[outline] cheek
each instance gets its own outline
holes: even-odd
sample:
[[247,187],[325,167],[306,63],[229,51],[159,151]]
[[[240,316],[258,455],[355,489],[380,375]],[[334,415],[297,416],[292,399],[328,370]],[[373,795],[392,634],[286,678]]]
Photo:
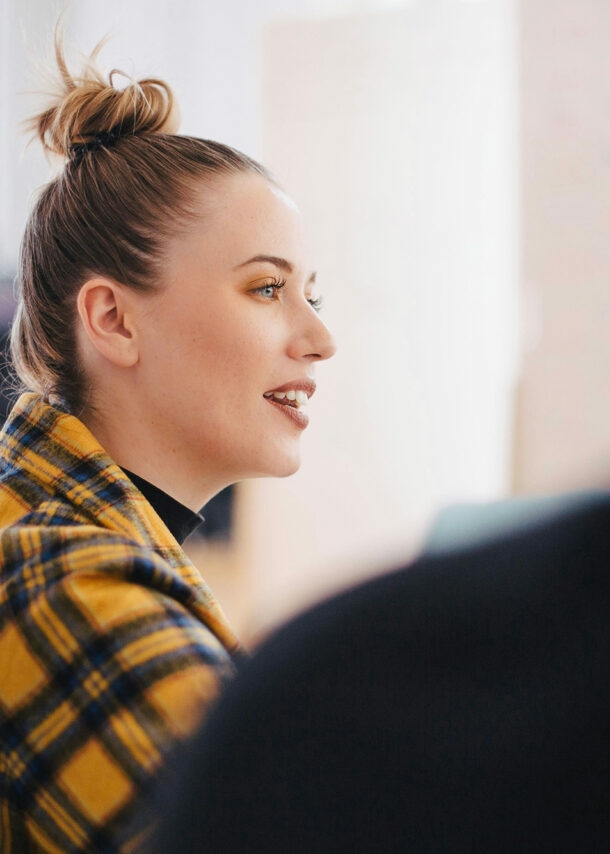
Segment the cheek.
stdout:
[[257,372],[265,372],[279,352],[276,331],[271,324],[263,324],[256,312],[249,312],[242,310],[231,315],[223,313],[217,316],[210,315],[203,326],[195,330],[192,338],[193,348],[197,350],[203,359],[220,373],[231,377],[238,382],[240,378],[246,379]]
[[197,370],[216,355],[216,360],[219,361],[227,344],[227,323],[222,321],[222,317],[215,317],[212,313],[203,310],[201,305],[182,304],[169,310],[157,319],[155,326],[156,342],[152,341],[152,351],[154,355],[156,343],[158,353],[162,353],[164,358],[170,360],[177,369],[191,373]]
[[196,301],[184,302],[160,312],[156,318],[154,340],[149,341],[149,352],[159,376],[170,376],[183,393],[202,395],[209,400],[206,390],[223,398],[228,394],[253,390],[264,391],[276,382],[278,359],[281,353],[281,330],[277,321],[272,318],[271,311],[265,312],[242,301],[228,299],[220,303]]
[[267,388],[258,388],[264,384],[261,368],[261,342],[256,341],[244,334],[226,334],[212,324],[203,329],[194,330],[180,342],[173,355],[171,372],[177,379],[177,385],[182,396],[191,400],[195,407],[206,412],[206,418],[215,421],[224,414],[238,409],[244,415],[249,409],[248,400],[252,403],[251,392],[263,391]]

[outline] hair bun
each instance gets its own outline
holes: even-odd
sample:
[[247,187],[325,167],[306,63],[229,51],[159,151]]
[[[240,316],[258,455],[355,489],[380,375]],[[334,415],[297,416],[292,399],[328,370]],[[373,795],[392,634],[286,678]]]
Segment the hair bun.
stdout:
[[[106,78],[95,62],[104,42],[100,42],[90,56],[86,57],[80,75],[72,75],[67,66],[60,36],[56,35],[55,50],[59,79],[49,107],[28,122],[29,127],[40,140],[46,150],[69,158],[78,147],[94,148],[100,139],[117,139],[124,136],[158,133],[176,133],[178,122],[177,111],[172,90],[164,81],[156,78],[148,78],[138,81],[116,68]],[[118,75],[130,81],[124,88],[117,88],[113,82]]]

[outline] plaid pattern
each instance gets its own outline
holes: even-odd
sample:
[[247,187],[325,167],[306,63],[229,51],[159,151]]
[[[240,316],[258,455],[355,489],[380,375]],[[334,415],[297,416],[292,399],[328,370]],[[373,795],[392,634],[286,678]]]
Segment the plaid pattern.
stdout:
[[21,396],[0,434],[0,846],[2,854],[135,851],[139,842],[132,815],[166,754],[197,725],[223,680],[233,672],[232,656],[238,645],[210,592],[154,510],[79,420],[29,394]]

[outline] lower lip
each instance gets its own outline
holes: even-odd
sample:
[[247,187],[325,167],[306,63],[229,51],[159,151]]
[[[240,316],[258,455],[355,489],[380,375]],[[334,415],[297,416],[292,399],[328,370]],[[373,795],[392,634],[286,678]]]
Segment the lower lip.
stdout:
[[280,404],[268,398],[265,398],[269,404],[282,413],[286,417],[290,419],[299,429],[304,429],[308,426],[309,420],[309,416],[304,412],[286,404]]

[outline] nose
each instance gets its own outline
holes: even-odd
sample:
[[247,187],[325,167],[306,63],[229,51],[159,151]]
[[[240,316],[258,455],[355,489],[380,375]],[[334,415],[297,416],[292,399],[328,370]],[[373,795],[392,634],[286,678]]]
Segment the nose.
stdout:
[[304,309],[304,313],[300,326],[299,334],[293,337],[290,348],[290,355],[294,358],[319,361],[329,359],[335,354],[337,347],[334,339],[330,331],[320,316],[307,304]]

